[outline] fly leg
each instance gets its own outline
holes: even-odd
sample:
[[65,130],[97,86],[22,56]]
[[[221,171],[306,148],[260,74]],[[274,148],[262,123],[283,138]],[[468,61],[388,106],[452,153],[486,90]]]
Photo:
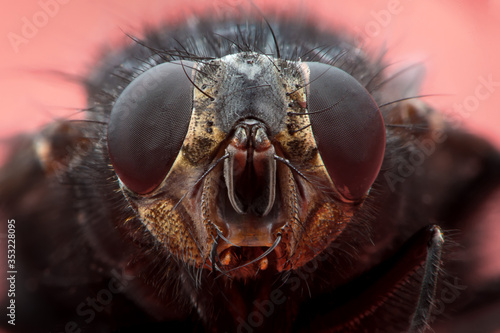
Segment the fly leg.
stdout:
[[427,245],[427,253],[424,265],[424,274],[420,289],[419,297],[416,309],[412,317],[410,327],[408,333],[421,333],[425,331],[431,312],[436,291],[436,287],[438,282],[438,277],[441,266],[441,257],[444,240],[440,228],[437,226],[432,226],[430,232],[431,232],[431,236]]

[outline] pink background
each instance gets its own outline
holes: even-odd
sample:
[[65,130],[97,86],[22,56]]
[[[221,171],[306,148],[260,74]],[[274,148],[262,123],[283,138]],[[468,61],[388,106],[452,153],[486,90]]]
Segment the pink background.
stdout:
[[[67,4],[60,4],[56,12],[43,23],[42,4],[52,3],[57,0],[24,0],[3,5],[0,15],[0,91],[2,109],[0,113],[0,140],[22,131],[30,131],[57,117],[68,116],[86,105],[83,90],[76,84],[67,82],[47,71],[56,70],[75,75],[84,75],[104,48],[127,41],[122,31],[139,34],[145,23],[154,25],[163,20],[172,22],[194,12],[216,14],[229,8],[248,5],[248,0],[195,1],[189,0],[150,1],[144,6],[145,1],[93,0],[64,0]],[[389,49],[388,57],[392,62],[423,61],[428,71],[421,92],[425,94],[451,94],[446,96],[427,98],[428,102],[445,112],[457,114],[455,104],[472,100],[481,78],[492,77],[493,81],[500,82],[500,1],[447,0],[437,1],[384,0],[342,1],[314,0],[309,7],[305,1],[267,1],[253,0],[261,8],[274,8],[283,13],[307,12],[325,27],[343,26],[358,32],[370,50],[378,50],[384,45]],[[488,138],[500,148],[499,122],[500,86],[473,109],[469,117],[460,119],[467,128]],[[22,36],[23,20],[31,21],[42,18],[38,31],[15,51],[9,40],[9,32]],[[498,252],[499,228],[492,228],[488,235],[493,249]],[[499,273],[500,269],[498,261],[485,268],[485,274]],[[498,221],[498,214],[492,221]]]
[[[188,0],[150,1],[146,7],[144,1],[94,0],[63,0],[54,16],[43,22],[42,3],[52,3],[57,0],[25,0],[3,7],[0,22],[0,93],[2,104],[0,115],[0,139],[22,130],[31,130],[57,116],[67,116],[75,109],[86,106],[81,88],[48,73],[50,69],[83,76],[98,56],[103,47],[126,41],[122,31],[138,34],[145,24],[156,24],[162,21],[174,21],[193,12],[215,14],[233,7],[243,6],[249,2],[245,0],[192,1]],[[427,68],[427,74],[422,93],[451,94],[447,96],[428,98],[428,102],[444,111],[453,112],[455,103],[461,103],[474,94],[480,78],[492,75],[493,81],[500,80],[500,46],[498,39],[500,32],[500,1],[431,1],[389,0],[337,1],[317,0],[306,6],[304,1],[273,1],[266,5],[265,1],[253,0],[261,8],[275,8],[280,12],[289,13],[306,11],[315,17],[325,27],[344,26],[359,33],[369,49],[378,50],[385,45],[389,51],[388,59],[402,64],[406,61],[423,61]],[[500,92],[495,91],[486,99],[481,101],[468,118],[463,119],[465,126],[488,137],[500,147],[500,135],[496,134],[500,115],[496,106],[500,105]],[[19,44],[17,54],[8,38],[10,32],[22,36],[23,18],[40,25],[35,35],[27,39],[27,44]]]

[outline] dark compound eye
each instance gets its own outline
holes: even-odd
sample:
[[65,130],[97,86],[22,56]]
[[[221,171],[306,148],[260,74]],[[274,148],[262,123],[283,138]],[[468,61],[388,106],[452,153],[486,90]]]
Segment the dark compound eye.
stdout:
[[321,157],[330,176],[338,190],[345,198],[354,200],[362,197],[371,187],[380,169],[385,149],[385,129],[382,116],[376,103],[366,89],[353,77],[340,69],[326,64],[307,62],[310,72],[308,91],[308,107],[313,131]]
[[187,76],[192,76],[193,62],[182,61],[182,65],[178,62],[166,63],[153,67],[140,75],[130,83],[117,99],[111,113],[108,128],[108,148],[112,164],[120,180],[132,191],[141,194],[145,194],[152,191],[164,180],[180,150],[187,132],[193,105],[193,86]]

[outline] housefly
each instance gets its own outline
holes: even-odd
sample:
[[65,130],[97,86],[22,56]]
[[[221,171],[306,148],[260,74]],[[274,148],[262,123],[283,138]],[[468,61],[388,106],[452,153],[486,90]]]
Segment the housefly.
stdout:
[[[11,332],[151,332],[182,331],[211,332],[423,332],[428,328],[447,331],[451,316],[461,316],[499,303],[499,283],[465,286],[472,265],[466,254],[470,240],[466,231],[482,203],[492,201],[500,181],[500,154],[487,141],[453,127],[418,95],[408,95],[408,76],[387,76],[383,60],[373,60],[356,42],[339,33],[321,31],[305,21],[250,17],[243,19],[197,19],[155,30],[140,39],[131,36],[131,44],[104,57],[83,82],[88,96],[85,120],[57,120],[33,135],[23,135],[12,141],[10,157],[0,172],[0,195],[6,235],[15,234],[16,266],[10,267],[8,278],[15,277],[15,326],[4,320],[3,326]],[[476,332],[498,328],[499,322],[493,316],[473,322]],[[6,297],[4,303],[9,315],[13,298]],[[442,295],[455,295],[444,308]]]

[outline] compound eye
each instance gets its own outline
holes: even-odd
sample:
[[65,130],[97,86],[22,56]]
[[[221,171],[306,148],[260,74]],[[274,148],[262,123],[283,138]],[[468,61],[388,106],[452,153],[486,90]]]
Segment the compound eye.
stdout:
[[116,173],[123,184],[132,191],[139,194],[146,194],[152,191],[162,183],[169,171],[181,148],[187,132],[193,106],[193,86],[188,77],[192,76],[194,62],[183,61],[160,64],[146,71],[133,80],[123,91],[116,101],[112,109],[108,126],[108,149],[112,164]]
[[383,119],[379,109],[369,92],[352,76],[338,68],[322,63],[307,62],[310,72],[307,88],[308,109],[313,133],[322,159],[331,179],[342,196],[347,199],[352,200],[361,199],[371,187],[380,170],[385,150],[385,129]]

